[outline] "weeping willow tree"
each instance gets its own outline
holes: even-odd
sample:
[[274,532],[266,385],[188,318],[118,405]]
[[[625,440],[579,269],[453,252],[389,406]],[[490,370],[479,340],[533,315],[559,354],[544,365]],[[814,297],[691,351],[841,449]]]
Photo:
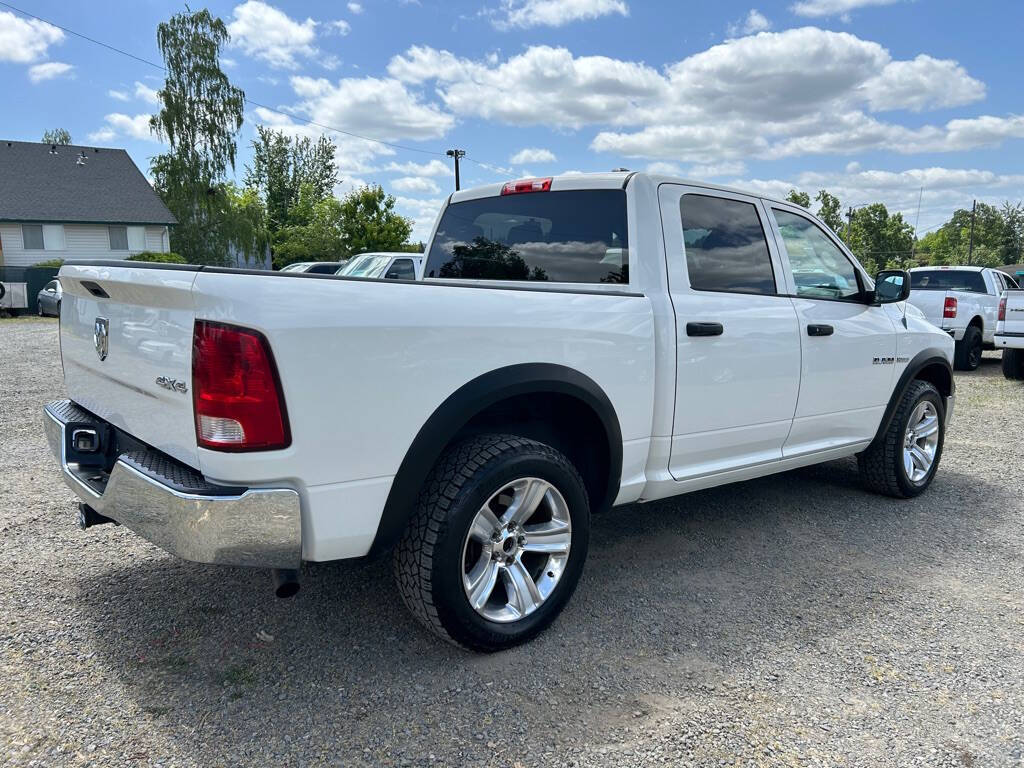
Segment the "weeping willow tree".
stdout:
[[155,188],[178,221],[171,234],[171,249],[194,263],[223,264],[233,261],[232,252],[242,252],[247,259],[260,256],[267,243],[265,223],[252,209],[252,202],[226,181],[227,171],[235,167],[236,139],[243,122],[244,91],[232,85],[220,66],[220,51],[230,38],[223,21],[204,9],[193,13],[188,9],[158,26],[156,38],[168,72],[163,88],[157,93],[162,108],[150,120],[150,129],[169,145],[169,151],[152,159],[151,168]]

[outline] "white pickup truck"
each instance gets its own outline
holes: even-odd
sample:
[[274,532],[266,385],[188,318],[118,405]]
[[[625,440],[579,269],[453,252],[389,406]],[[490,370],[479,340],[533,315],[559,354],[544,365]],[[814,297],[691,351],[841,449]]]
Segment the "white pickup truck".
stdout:
[[64,477],[80,499],[80,525],[117,521],[173,554],[195,561],[271,568],[281,594],[294,593],[299,565],[391,550],[400,593],[414,614],[440,637],[487,652],[525,641],[551,623],[573,593],[587,555],[591,513],[856,455],[867,487],[894,497],[912,497],[927,489],[937,469],[954,400],[953,341],[908,304],[909,275],[891,270],[873,280],[823,224],[799,207],[728,189],[633,172],[526,180],[455,192],[443,208],[428,246],[424,280],[374,280],[190,266],[83,261],[63,266],[60,341],[68,398],[45,406],[45,429]]
[[1016,289],[1008,289],[1001,295],[998,306],[997,324],[994,341],[996,349],[1003,349],[1002,370],[1006,378],[1019,380],[1024,378],[1024,290]]
[[955,341],[954,367],[958,370],[973,371],[981,364],[982,349],[994,349],[994,337],[999,297],[1003,290],[1017,287],[1016,282],[1008,275],[996,269],[965,266],[936,266],[911,269],[911,288],[910,303],[919,308],[931,322],[949,334]]

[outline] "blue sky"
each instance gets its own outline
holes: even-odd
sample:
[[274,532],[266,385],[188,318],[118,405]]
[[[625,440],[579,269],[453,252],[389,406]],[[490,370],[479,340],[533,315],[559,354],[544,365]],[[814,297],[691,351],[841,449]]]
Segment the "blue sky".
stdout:
[[[320,135],[305,119],[426,151],[408,152],[336,134],[343,185],[378,182],[398,198],[400,210],[416,221],[415,237],[423,238],[452,182],[449,159],[429,153],[457,146],[467,150],[463,186],[522,176],[625,167],[663,171],[783,195],[792,185],[811,193],[827,187],[848,204],[882,201],[916,221],[919,189],[923,188],[919,230],[926,231],[975,198],[996,203],[1024,198],[1024,57],[1020,45],[1024,4],[1013,0],[832,0],[639,2],[635,0],[478,0],[471,2],[368,0],[353,2],[211,2],[208,7],[228,23],[234,39],[224,55],[224,68],[250,99],[281,111],[248,107],[239,143],[238,179],[242,176],[255,126],[262,122],[296,134]],[[157,70],[0,7],[0,73],[5,97],[0,139],[38,140],[46,128],[66,127],[77,144],[125,147],[144,171],[161,148],[145,127],[163,78]],[[16,0],[15,7],[156,62],[155,26],[183,6],[146,0],[133,2]]]

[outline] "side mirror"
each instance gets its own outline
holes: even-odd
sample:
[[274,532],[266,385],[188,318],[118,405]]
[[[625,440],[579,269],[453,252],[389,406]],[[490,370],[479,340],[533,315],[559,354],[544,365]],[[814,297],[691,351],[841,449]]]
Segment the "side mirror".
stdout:
[[900,302],[905,300],[909,297],[911,284],[910,275],[906,270],[883,270],[875,276],[875,287],[872,297],[872,303],[877,305]]

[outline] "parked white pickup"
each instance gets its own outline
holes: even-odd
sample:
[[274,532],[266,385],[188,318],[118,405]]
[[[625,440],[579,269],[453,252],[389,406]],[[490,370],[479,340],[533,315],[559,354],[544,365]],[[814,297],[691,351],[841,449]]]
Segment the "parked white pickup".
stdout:
[[285,592],[301,562],[332,560],[392,549],[400,593],[421,622],[447,640],[487,651],[522,642],[548,625],[571,597],[587,554],[591,513],[856,454],[868,488],[900,498],[921,494],[935,476],[954,399],[953,340],[906,303],[910,276],[895,270],[873,280],[823,224],[799,207],[734,190],[643,174],[613,173],[527,180],[457,192],[446,202],[427,249],[424,279],[406,281],[259,273],[220,268],[95,262],[64,265],[60,335],[68,399],[46,407],[46,430],[66,480],[82,500],[83,525],[115,520],[189,560],[273,567]]
[[997,309],[1000,294],[1004,289],[1017,287],[1013,279],[1001,271],[989,268],[957,266],[918,267],[911,270],[911,288],[910,303],[919,308],[932,323],[949,333],[956,343],[954,365],[959,370],[975,370],[980,363],[983,348],[993,348]]
[[1011,379],[1024,379],[1024,290],[1011,289],[1003,292],[999,300],[997,324],[995,335],[995,347],[1003,350],[1002,369],[1005,376]]

